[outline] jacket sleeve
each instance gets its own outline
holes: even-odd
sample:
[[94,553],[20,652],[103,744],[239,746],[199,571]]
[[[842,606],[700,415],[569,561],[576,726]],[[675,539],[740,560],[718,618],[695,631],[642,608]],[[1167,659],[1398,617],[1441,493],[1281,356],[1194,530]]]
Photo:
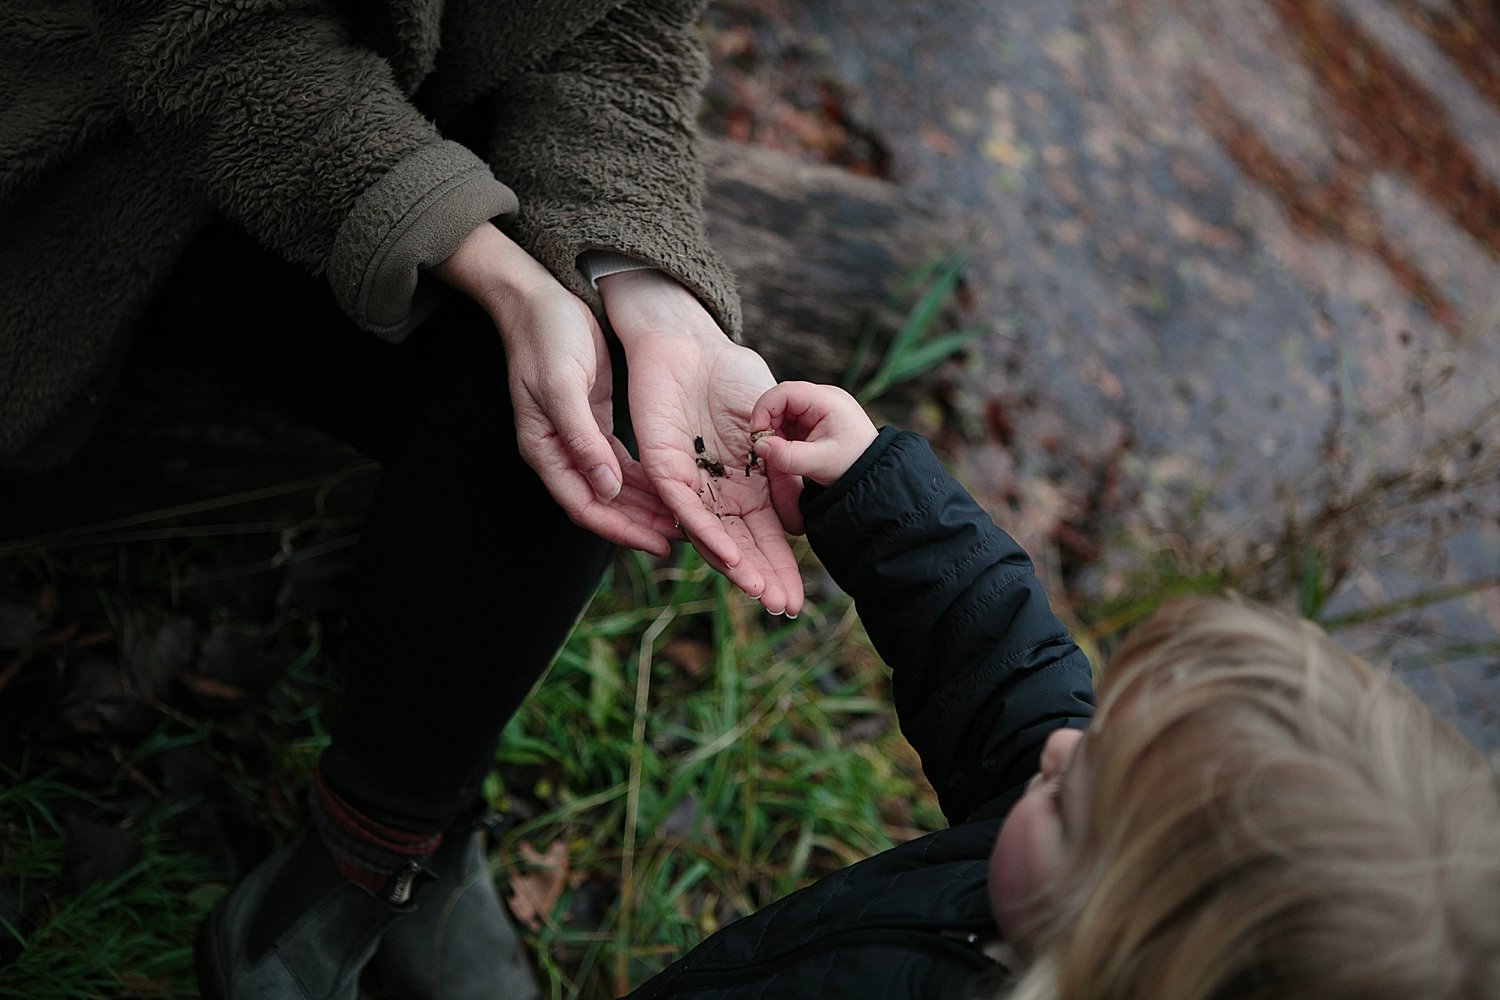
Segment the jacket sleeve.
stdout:
[[1091,665],[1051,610],[1028,556],[943,469],[922,437],[886,428],[850,471],[826,491],[810,485],[802,499],[808,539],[827,570],[852,597],[875,648],[892,669],[895,706],[903,732],[918,752],[946,816],[952,824],[969,819],[998,797],[1013,792],[1036,772],[1043,741],[1057,727],[1086,725],[1093,705]]
[[342,307],[361,327],[399,340],[441,294],[434,278],[419,278],[421,268],[443,260],[476,224],[514,210],[515,197],[474,153],[443,138],[400,89],[387,60],[358,42],[331,3],[314,0],[237,0],[233,4],[195,0],[94,0],[101,56],[117,85],[132,127],[221,212],[289,261],[326,275]]
[[579,270],[578,257],[591,250],[623,253],[668,272],[697,295],[724,330],[738,340],[741,328],[739,302],[731,275],[707,242],[702,211],[702,168],[697,155],[697,114],[708,65],[697,27],[704,0],[628,0],[542,65],[512,77],[500,92],[491,159],[498,175],[514,188],[522,201],[512,234],[568,287],[598,309],[598,293]]

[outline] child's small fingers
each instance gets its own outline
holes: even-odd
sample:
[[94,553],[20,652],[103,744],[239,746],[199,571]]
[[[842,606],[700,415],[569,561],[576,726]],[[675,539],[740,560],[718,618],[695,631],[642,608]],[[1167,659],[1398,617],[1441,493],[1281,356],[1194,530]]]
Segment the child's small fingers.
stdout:
[[761,395],[752,409],[751,424],[752,429],[775,427],[785,414],[793,383],[782,382],[773,386]]
[[755,404],[751,412],[749,425],[751,429],[752,435],[762,431],[774,430],[776,422],[772,415],[771,410],[763,395]]
[[812,410],[821,408],[822,400],[821,395],[827,387],[804,381],[789,381],[779,383],[761,395],[753,412],[753,419],[764,415],[766,419],[761,422],[754,422],[752,426],[773,426],[772,421],[778,422],[790,418],[803,418]]

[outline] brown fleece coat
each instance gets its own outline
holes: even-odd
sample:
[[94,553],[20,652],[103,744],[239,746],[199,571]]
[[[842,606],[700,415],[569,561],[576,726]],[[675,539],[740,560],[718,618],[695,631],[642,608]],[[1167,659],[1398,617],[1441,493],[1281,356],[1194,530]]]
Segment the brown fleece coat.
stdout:
[[665,269],[701,297],[731,337],[740,333],[733,282],[703,238],[700,170],[693,153],[697,100],[706,69],[696,27],[702,0],[0,0],[0,389],[0,465],[37,466],[60,460],[76,441],[131,330],[187,243],[216,214],[233,220],[287,260],[325,277],[350,318],[376,335],[397,341],[429,313],[444,291],[422,270],[444,259],[472,227],[493,217],[597,311],[599,298],[576,267],[579,254],[596,249],[620,251]]

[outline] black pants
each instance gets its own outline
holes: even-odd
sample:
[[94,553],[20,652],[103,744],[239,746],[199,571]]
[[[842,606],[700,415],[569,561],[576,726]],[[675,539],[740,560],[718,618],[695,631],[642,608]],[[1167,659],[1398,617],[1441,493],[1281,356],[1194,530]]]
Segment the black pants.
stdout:
[[[247,381],[312,423],[348,442],[382,464],[381,481],[362,532],[353,599],[353,670],[322,768],[331,788],[379,821],[410,830],[441,830],[469,805],[490,764],[499,731],[543,672],[596,587],[610,550],[607,543],[570,523],[517,452],[502,344],[489,316],[460,294],[399,345],[359,330],[340,312],[326,284],[279,260],[233,226],[217,223],[191,247],[143,326],[142,335],[168,337],[227,376]],[[624,428],[623,377],[615,389]]]

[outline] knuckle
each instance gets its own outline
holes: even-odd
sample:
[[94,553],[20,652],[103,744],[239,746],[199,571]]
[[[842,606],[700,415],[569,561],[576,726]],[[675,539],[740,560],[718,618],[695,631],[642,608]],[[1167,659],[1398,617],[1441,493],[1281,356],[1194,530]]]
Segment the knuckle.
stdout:
[[579,430],[567,435],[564,440],[565,446],[569,452],[575,455],[586,455],[593,451],[596,439],[595,435],[589,430]]

